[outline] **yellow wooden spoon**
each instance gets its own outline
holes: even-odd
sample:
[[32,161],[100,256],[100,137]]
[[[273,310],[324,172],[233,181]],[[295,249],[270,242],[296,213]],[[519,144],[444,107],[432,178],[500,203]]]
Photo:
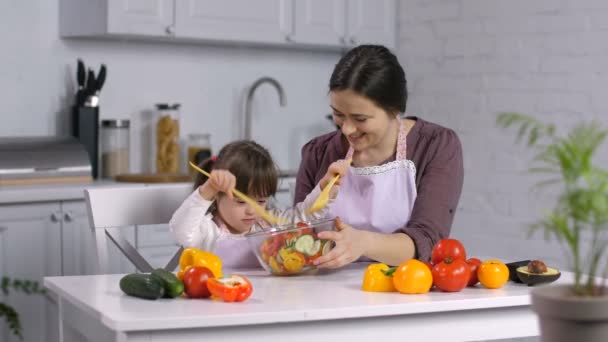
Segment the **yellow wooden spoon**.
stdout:
[[[265,210],[252,199],[246,195],[234,188],[232,191],[234,195],[238,197],[248,204],[266,221],[272,224],[285,224],[284,220],[269,213]],[[189,162],[190,166],[199,172],[208,177],[210,177],[210,174],[193,163]]]
[[[313,204],[305,213],[309,214],[313,213],[322,209],[326,206],[329,200],[330,194],[331,189],[340,177],[340,174],[335,175],[321,192]],[[352,159],[349,159],[347,164],[351,165]]]

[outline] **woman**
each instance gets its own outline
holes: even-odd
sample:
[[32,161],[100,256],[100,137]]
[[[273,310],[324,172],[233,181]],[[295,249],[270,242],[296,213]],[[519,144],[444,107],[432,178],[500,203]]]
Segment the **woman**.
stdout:
[[429,260],[433,244],[449,235],[463,182],[463,163],[461,145],[457,135],[451,130],[415,117],[400,118],[400,114],[405,112],[407,95],[405,74],[396,57],[385,46],[363,45],[349,51],[336,65],[329,83],[330,104],[335,122],[341,129],[315,138],[302,147],[302,160],[297,178],[295,203],[302,201],[324,175],[329,165],[336,160],[353,158],[348,174],[341,180],[339,197],[329,207],[330,215],[341,217],[337,232],[324,232],[320,237],[332,240],[337,244],[330,253],[318,259],[318,267],[338,268],[364,257],[395,266],[411,258]]

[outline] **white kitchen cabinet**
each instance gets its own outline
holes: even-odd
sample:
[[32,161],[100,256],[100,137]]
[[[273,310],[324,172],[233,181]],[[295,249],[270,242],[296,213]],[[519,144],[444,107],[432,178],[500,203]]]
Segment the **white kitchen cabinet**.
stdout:
[[332,46],[344,46],[346,43],[346,0],[291,0],[288,4],[292,7],[290,12],[293,13],[293,23],[291,31],[289,33],[289,40],[295,43]]
[[397,26],[396,19],[397,7],[396,0],[348,0],[347,5],[347,44],[351,46],[362,44],[381,44],[391,48],[396,47],[396,34]]
[[[14,278],[36,280],[41,283],[44,276],[76,275],[94,274],[96,270],[96,259],[93,235],[89,225],[85,200],[62,200],[64,201],[0,204],[0,276],[8,276]],[[23,328],[25,341],[57,341],[58,325],[56,314],[56,300],[50,295],[27,295],[12,291],[9,296],[1,298],[13,306],[19,312]],[[121,231],[122,235],[135,246],[154,265],[164,266],[177,249],[165,225],[163,229],[141,230],[136,237],[135,228],[127,228]],[[110,262],[110,273],[133,273],[136,269],[108,238]],[[4,324],[0,322],[0,341],[18,342],[18,339],[12,336]]]
[[341,49],[364,43],[381,43],[391,48],[395,47],[397,9],[395,0],[198,0],[60,0],[60,32],[63,37],[105,37],[154,38],[175,41],[256,44],[283,46],[304,46]]
[[291,17],[287,13],[286,3],[289,0],[258,0],[254,1],[246,0],[180,0],[175,2],[175,36],[181,38],[252,43],[282,43],[286,42]]
[[[43,276],[61,276],[61,224],[59,219],[60,205],[56,203],[42,203],[40,204],[14,205],[6,205],[0,206],[0,226],[4,227],[0,232],[0,268],[4,275],[14,278],[36,280],[42,285]],[[56,314],[56,304],[52,296],[36,295],[28,295],[18,292],[12,292],[4,299],[18,311],[22,325],[25,341],[56,341],[58,325]],[[17,342],[17,338],[10,334],[4,324],[0,324],[0,336],[3,341]]]
[[86,1],[78,0],[60,0],[60,31],[62,36],[67,37],[100,36],[130,36],[153,37],[169,37],[173,35],[174,13],[175,0],[90,0]]

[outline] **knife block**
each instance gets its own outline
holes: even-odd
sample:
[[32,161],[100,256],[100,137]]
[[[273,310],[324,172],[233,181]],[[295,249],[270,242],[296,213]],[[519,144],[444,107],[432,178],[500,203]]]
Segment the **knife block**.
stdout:
[[89,158],[92,168],[92,175],[94,179],[98,179],[99,149],[99,107],[75,106],[72,109],[72,135],[78,139],[84,146],[89,156]]

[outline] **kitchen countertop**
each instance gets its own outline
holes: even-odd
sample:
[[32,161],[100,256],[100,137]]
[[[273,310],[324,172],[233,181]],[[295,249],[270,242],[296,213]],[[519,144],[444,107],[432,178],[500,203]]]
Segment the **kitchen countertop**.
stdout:
[[[136,183],[118,182],[111,180],[97,180],[89,183],[64,183],[48,184],[22,185],[0,186],[0,205],[5,204],[27,203],[38,202],[76,200],[84,200],[84,189],[96,187],[119,186],[153,186],[171,183]],[[293,177],[283,174],[280,178],[278,191],[281,192],[289,191],[289,182],[283,182],[283,180],[296,181]]]
[[[468,331],[464,327],[461,336],[501,336],[529,336],[537,334],[536,321],[530,309],[530,287],[509,282],[501,289],[491,290],[478,286],[456,293],[447,293],[435,291],[420,295],[403,295],[396,293],[373,293],[361,291],[360,287],[365,264],[353,264],[337,271],[327,271],[323,274],[288,277],[273,277],[261,270],[239,272],[251,279],[254,289],[252,296],[244,303],[224,303],[212,300],[164,299],[153,301],[140,299],[123,295],[118,285],[121,275],[106,275],[45,278],[44,285],[73,305],[90,314],[96,320],[112,331],[134,332],[141,331],[164,333],[173,329],[194,329],[190,333],[218,327],[239,327],[262,324],[307,322],[352,319],[371,319],[383,317],[382,320],[397,319],[406,324],[411,315],[411,322],[434,324],[432,319],[435,315],[461,321],[478,320],[479,328],[477,332]],[[483,320],[493,320],[520,327],[522,331],[485,327]],[[564,271],[559,282],[572,280],[572,275]],[[441,332],[426,331],[425,334],[440,334]],[[416,315],[423,315],[424,319],[419,320]],[[451,326],[450,322],[444,321],[445,326]]]
[[135,183],[119,183],[107,180],[101,180],[88,183],[75,183],[53,184],[19,185],[4,186],[0,187],[0,204],[6,204],[55,201],[74,200],[84,200],[84,189],[89,188],[96,187],[115,186],[119,185],[124,186],[143,186],[143,184]]

